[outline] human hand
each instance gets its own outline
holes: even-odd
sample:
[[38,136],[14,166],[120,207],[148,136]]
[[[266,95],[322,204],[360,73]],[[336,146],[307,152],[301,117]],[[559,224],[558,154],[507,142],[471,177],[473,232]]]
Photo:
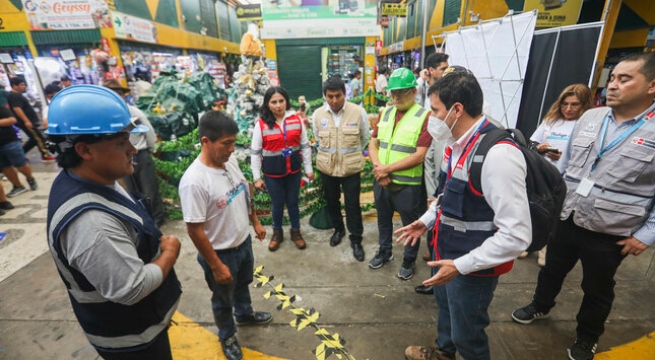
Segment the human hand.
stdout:
[[562,152],[560,151],[556,152],[546,152],[545,156],[549,158],[554,161],[558,161],[561,157],[562,156]]
[[311,173],[306,174],[307,178],[311,181],[315,181],[315,175],[313,172]]
[[536,149],[538,153],[544,153],[546,150],[546,148],[552,147],[546,142],[544,142],[537,145]]
[[633,236],[632,236],[625,239],[618,241],[617,244],[623,246],[623,248],[621,251],[621,255],[626,255],[630,254],[636,256],[640,255],[643,252],[648,249],[648,246],[637,239]]
[[263,192],[266,192],[267,190],[264,181],[261,179],[259,179],[254,182],[254,187],[259,190]]
[[422,282],[424,286],[439,286],[447,284],[460,274],[454,264],[454,260],[439,260],[437,261],[431,261],[427,262],[428,266],[433,267],[439,267],[438,272],[432,277]]
[[390,176],[389,175],[388,166],[380,164],[376,165],[374,165],[374,170],[373,168],[375,178],[378,180],[382,178]]
[[215,281],[220,284],[227,284],[233,281],[233,278],[231,273],[229,269],[226,265],[222,264],[220,264],[216,269],[212,269],[213,276]]
[[181,244],[177,236],[173,235],[162,235],[160,238],[160,249],[162,253],[169,251],[174,253],[176,258],[178,257],[181,248]]
[[382,177],[384,178],[377,179],[379,185],[385,187],[391,184],[392,181],[390,177]]
[[411,242],[411,246],[414,246],[420,237],[422,235],[426,232],[427,228],[423,222],[417,219],[416,221],[395,231],[394,230],[394,235],[402,234],[396,239],[396,243],[398,243],[405,239],[403,245],[406,246]]
[[261,224],[257,223],[253,225],[257,238],[261,241],[260,242],[265,240],[266,235],[266,231],[264,227]]
[[25,126],[29,129],[33,129],[33,124],[29,121],[24,121]]

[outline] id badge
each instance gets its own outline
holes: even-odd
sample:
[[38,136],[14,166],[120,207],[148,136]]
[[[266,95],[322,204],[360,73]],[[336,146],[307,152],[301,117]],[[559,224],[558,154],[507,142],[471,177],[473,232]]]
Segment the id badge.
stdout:
[[591,180],[588,178],[584,178],[580,183],[575,192],[583,197],[587,197],[590,193],[593,188],[595,183]]
[[284,158],[289,157],[291,156],[293,152],[292,148],[286,148],[282,150],[282,154]]

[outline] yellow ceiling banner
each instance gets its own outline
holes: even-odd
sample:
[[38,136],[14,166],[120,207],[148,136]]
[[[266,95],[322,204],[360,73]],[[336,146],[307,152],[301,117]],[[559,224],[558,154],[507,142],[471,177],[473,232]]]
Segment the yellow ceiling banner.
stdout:
[[524,7],[524,11],[538,10],[538,14],[536,28],[557,27],[577,24],[581,9],[583,0],[525,0]]

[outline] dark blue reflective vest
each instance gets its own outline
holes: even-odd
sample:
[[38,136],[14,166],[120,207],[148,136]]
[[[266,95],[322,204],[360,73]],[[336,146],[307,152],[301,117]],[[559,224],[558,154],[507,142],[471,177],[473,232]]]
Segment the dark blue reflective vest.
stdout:
[[[76,299],[71,290],[96,296],[96,290],[83,274],[71,267],[61,249],[60,234],[72,220],[85,211],[91,209],[104,211],[130,223],[138,233],[138,239],[134,239],[138,256],[145,264],[150,263],[159,251],[161,233],[150,214],[141,200],[133,202],[109,187],[72,176],[64,169],[53,182],[48,204],[47,229],[49,245],[60,275],[67,288],[74,313],[87,336],[93,345],[106,348],[138,348],[147,345],[154,337],[140,344],[141,339],[138,335],[143,333],[152,326],[156,326],[164,321],[168,313],[173,309],[181,294],[181,287],[173,268],[160,286],[154,291],[134,305],[124,305],[109,301],[80,301]],[[116,210],[120,207],[131,210],[134,217]],[[67,208],[64,214],[56,212],[63,206]],[[94,343],[91,338],[102,339],[102,344]],[[90,201],[84,194],[92,196]],[[114,343],[112,339],[122,338]]]
[[[479,132],[474,136],[462,155],[462,159],[451,159],[458,162],[449,179],[448,179],[450,148],[446,150],[439,175],[439,186],[434,194],[444,194],[441,200],[440,213],[434,228],[435,249],[438,259],[456,259],[468,253],[479,246],[488,238],[494,235],[497,229],[493,223],[494,212],[484,198],[483,194],[474,189],[469,180],[469,170],[472,159],[468,158],[468,154],[474,154],[477,147],[485,134],[496,126],[485,120]],[[475,272],[470,274],[476,276],[496,276],[509,272],[513,265],[513,260],[495,267]]]

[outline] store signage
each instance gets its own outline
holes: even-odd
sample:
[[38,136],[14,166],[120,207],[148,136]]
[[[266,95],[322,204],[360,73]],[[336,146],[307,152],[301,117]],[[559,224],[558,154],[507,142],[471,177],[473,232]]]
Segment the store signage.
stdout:
[[398,43],[391,44],[389,47],[390,54],[391,53],[395,53],[404,51],[403,42],[396,42]]
[[258,20],[262,20],[262,15],[261,6],[258,4],[248,4],[246,5],[238,5],[235,10],[236,10],[237,20],[239,21]]
[[150,43],[158,43],[158,35],[156,26],[153,22],[143,19],[125,14],[116,11],[112,11],[112,20],[115,32],[117,38]]
[[388,16],[407,17],[407,4],[405,3],[401,4],[397,3],[381,3],[381,16]]
[[538,28],[553,27],[558,27],[577,24],[582,6],[583,0],[525,0],[524,7],[524,12],[535,10],[539,11],[538,12],[536,27]]
[[655,27],[651,27],[649,32],[647,36],[646,45],[646,47],[653,47],[653,46],[655,43]]
[[109,17],[107,4],[103,1],[95,0],[22,0],[23,5],[31,30],[45,30],[49,29],[56,30],[85,29],[111,27],[111,22]]
[[380,19],[380,24],[382,28],[388,28],[389,24],[389,18],[385,16]]

